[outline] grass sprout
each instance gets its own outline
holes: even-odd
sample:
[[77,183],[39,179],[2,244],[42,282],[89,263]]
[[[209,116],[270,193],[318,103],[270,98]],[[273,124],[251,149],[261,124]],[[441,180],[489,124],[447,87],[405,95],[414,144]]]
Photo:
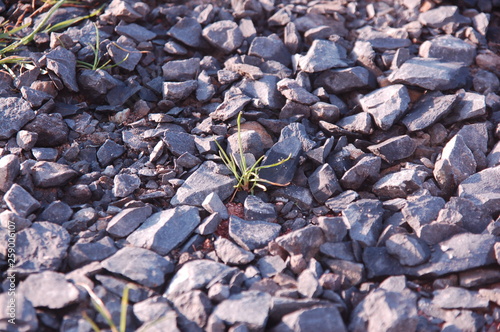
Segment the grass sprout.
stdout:
[[233,174],[237,180],[237,184],[235,186],[235,192],[231,200],[233,199],[237,191],[242,190],[247,191],[253,194],[256,186],[264,191],[268,190],[264,184],[280,186],[287,186],[289,183],[284,184],[276,183],[270,181],[259,177],[259,173],[261,169],[276,167],[283,164],[291,158],[291,154],[286,158],[280,160],[276,163],[268,165],[259,165],[264,158],[262,155],[252,166],[247,165],[247,161],[243,149],[241,137],[241,120],[242,112],[239,112],[237,119],[237,134],[238,140],[239,160],[237,160],[233,154],[225,152],[219,143],[215,141],[219,149],[219,155],[224,163]]

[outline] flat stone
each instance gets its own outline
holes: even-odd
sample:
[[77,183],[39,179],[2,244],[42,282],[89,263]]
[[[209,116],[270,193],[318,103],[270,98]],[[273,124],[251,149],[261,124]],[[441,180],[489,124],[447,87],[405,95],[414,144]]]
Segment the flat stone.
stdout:
[[451,197],[449,201],[446,204],[439,212],[436,222],[443,223],[455,224],[472,233],[480,234],[487,228],[491,221],[488,211],[481,205],[476,205],[471,201],[467,199],[459,197]]
[[47,114],[43,113],[37,115],[35,119],[24,127],[25,130],[39,134],[36,144],[36,146],[45,147],[55,147],[68,142],[68,136],[69,130],[67,124],[65,123],[61,114],[57,113]]
[[349,66],[346,62],[347,58],[346,51],[342,46],[338,45],[334,42],[327,40],[318,39],[314,40],[306,55],[300,58],[299,65],[302,70],[309,73],[318,72],[333,68],[345,67]]
[[311,331],[319,331],[323,330],[328,331],[335,331],[342,332],[347,331],[342,318],[337,308],[333,307],[323,307],[319,306],[314,308],[297,310],[292,313],[285,315],[282,319],[281,323],[272,330],[277,332],[286,331],[298,331],[302,332]]
[[107,258],[101,262],[102,266],[108,271],[122,275],[144,286],[153,288],[164,284],[165,280],[165,275],[174,271],[174,264],[152,251],[142,248],[128,247],[124,247],[110,257]]
[[407,135],[403,135],[399,136],[393,137],[378,144],[367,147],[374,154],[379,156],[383,159],[389,163],[394,163],[395,161],[407,158],[413,155],[417,145],[415,141]]
[[16,250],[17,262],[15,268],[21,274],[35,273],[47,270],[58,270],[67,254],[67,250],[70,243],[70,235],[63,227],[53,223],[47,222],[35,222],[31,227],[20,231],[17,235]]
[[381,164],[381,158],[377,156],[369,155],[363,155],[357,163],[346,172],[344,174],[340,180],[340,182],[343,188],[352,189],[356,190],[362,186],[367,179],[373,179],[377,178],[380,170]]
[[282,272],[286,268],[286,264],[284,260],[278,255],[274,256],[265,256],[260,259],[257,263],[258,268],[262,277],[265,278],[269,278],[273,277],[277,274]]
[[131,233],[140,225],[152,214],[152,210],[151,206],[147,205],[143,207],[129,208],[124,209],[117,214],[111,219],[107,225],[106,230],[111,236],[119,238],[127,236]]
[[284,141],[286,139],[290,137],[295,137],[299,139],[302,145],[302,150],[307,153],[307,152],[316,147],[316,142],[312,141],[304,125],[300,123],[294,122],[282,128],[278,142]]
[[461,183],[458,188],[458,194],[460,197],[468,199],[478,206],[483,206],[489,213],[496,213],[500,211],[500,165],[492,168],[488,168],[470,176],[463,181]]
[[21,93],[24,99],[28,101],[30,103],[32,107],[40,107],[43,103],[43,102],[52,98],[53,97],[49,94],[43,91],[41,91],[27,87],[23,86],[22,88],[21,86]]
[[325,203],[326,206],[333,211],[333,212],[338,213],[344,210],[351,203],[356,200],[359,196],[355,191],[351,190],[347,190],[332,198],[328,199]]
[[174,206],[184,204],[199,206],[202,204],[207,195],[213,192],[218,194],[219,198],[223,201],[231,195],[233,191],[233,187],[236,183],[235,179],[228,176],[228,170],[224,167],[218,165],[211,161],[207,161],[200,166],[193,174],[191,174],[177,191],[176,195],[172,198],[170,203]]
[[442,35],[444,36],[439,36],[430,41],[425,41],[419,48],[419,55],[424,58],[435,58],[453,62],[461,62],[468,66],[473,63],[476,55],[476,47],[456,37],[449,35]]
[[376,195],[380,197],[395,198],[404,198],[421,188],[422,184],[422,181],[419,177],[416,170],[401,170],[401,171],[389,174],[383,177],[373,185],[373,191]]
[[427,93],[415,103],[410,112],[405,116],[401,122],[405,125],[408,130],[412,132],[422,130],[431,126],[451,112],[458,101],[457,95],[443,95],[440,91]]
[[281,79],[274,75],[270,75],[264,74],[263,77],[257,80],[245,78],[235,85],[246,95],[251,98],[258,99],[260,105],[274,109],[282,108],[285,103],[285,99],[282,94],[278,91],[277,86],[277,82]]
[[346,287],[355,286],[361,284],[365,279],[365,269],[363,264],[351,261],[339,259],[325,259],[323,261],[333,273],[340,276],[342,281]]
[[290,159],[279,165],[272,167],[262,169],[259,173],[259,177],[265,180],[282,185],[288,185],[292,180],[299,162],[299,158],[302,151],[301,143],[299,139],[295,137],[289,137],[280,142],[278,142],[267,152],[265,157],[261,164],[263,166],[275,164],[289,157],[290,155]]
[[486,97],[477,93],[471,92],[466,92],[460,95],[460,99],[455,106],[453,112],[446,119],[445,123],[453,123],[476,117],[478,117],[486,114]]
[[489,93],[497,93],[500,88],[500,79],[492,72],[481,69],[474,74],[473,80],[473,84],[474,90],[481,94],[486,95]]
[[311,225],[291,232],[276,239],[276,243],[292,255],[302,255],[306,261],[310,260],[319,251],[319,247],[325,242],[325,237],[320,227]]
[[237,24],[235,22],[227,20],[222,20],[209,25],[202,30],[202,36],[214,47],[228,54],[240,47],[244,39],[243,35]]
[[119,157],[124,153],[125,153],[125,149],[122,145],[118,144],[112,140],[108,139],[100,147],[97,152],[97,156],[98,160],[102,167],[104,167],[112,163],[115,159]]
[[387,130],[400,118],[405,114],[408,109],[410,99],[407,88],[403,85],[397,84],[378,89],[366,95],[360,99],[360,104],[364,112],[369,113],[373,118],[377,126],[383,130]]
[[227,209],[224,204],[216,193],[210,193],[205,199],[202,203],[202,207],[210,213],[218,213],[222,219],[228,219],[229,215]]
[[79,89],[76,78],[76,64],[77,64],[75,55],[70,51],[60,46],[56,47],[58,48],[52,50],[47,54],[45,55],[47,63],[47,68],[53,72],[61,79],[64,84],[70,91],[78,93]]
[[193,47],[198,47],[202,46],[202,28],[200,24],[195,18],[189,17],[182,17],[167,33],[167,35],[170,36],[188,46]]
[[5,98],[1,98],[0,105],[0,139],[8,139],[15,134],[27,123],[35,118],[35,114],[28,102],[21,98],[11,97],[7,97]]
[[245,324],[250,330],[262,330],[266,325],[268,318],[268,313],[271,306],[271,296],[267,293],[256,291],[245,291],[238,294],[231,295],[228,299],[220,303],[214,310],[212,314],[229,325],[233,325],[239,323]]
[[43,148],[35,147],[30,150],[37,161],[56,161],[58,157],[58,153],[57,149],[53,148]]
[[98,95],[104,95],[110,90],[116,87],[122,83],[119,80],[110,75],[109,73],[102,69],[92,70],[88,69],[84,69],[79,73],[78,77],[78,82],[81,88],[85,90],[89,91]]
[[213,234],[217,229],[222,220],[222,219],[218,213],[214,213],[203,219],[197,230],[197,232],[201,235],[206,235]]
[[[497,142],[488,155],[487,158],[488,167],[491,168],[500,165],[500,142]],[[1,164],[1,159],[0,162]]]
[[206,286],[215,279],[229,273],[229,272],[234,270],[227,265],[210,260],[203,259],[201,260],[195,260],[185,263],[176,273],[170,282],[164,296],[170,297],[174,297],[186,292],[197,289],[200,289]]
[[[441,28],[450,23],[464,23],[465,17],[461,16],[457,6],[439,6],[439,8],[432,9],[422,13],[420,13],[418,19],[421,24],[434,28]],[[465,22],[470,22],[469,20],[465,20]]]
[[33,179],[35,186],[43,188],[54,187],[64,185],[68,183],[68,182],[79,174],[71,168],[69,166],[53,162],[42,161],[36,163],[32,168]]
[[163,136],[163,140],[166,146],[171,153],[175,156],[179,156],[187,152],[195,156],[197,150],[195,144],[194,137],[190,134],[182,132],[166,131]]
[[310,191],[306,188],[294,185],[290,185],[285,187],[283,187],[275,190],[270,194],[274,197],[283,197],[292,201],[300,208],[306,210],[312,207],[313,203],[313,197]]
[[134,304],[133,307],[133,311],[136,318],[142,323],[152,322],[160,318],[170,312],[173,312],[173,310],[170,306],[167,299],[161,296],[154,296],[152,297]]
[[359,66],[345,69],[329,70],[320,74],[314,83],[314,87],[324,87],[328,93],[336,94],[343,93],[359,89],[364,89],[374,87],[369,71],[363,67]]
[[112,191],[115,197],[124,197],[128,196],[134,192],[135,190],[139,188],[141,183],[140,179],[137,175],[133,174],[119,174],[114,177],[113,185],[114,184]]
[[252,250],[266,246],[271,241],[275,239],[279,234],[281,227],[279,224],[271,223],[263,221],[247,221],[232,215],[229,220],[229,235],[234,241],[246,250]]
[[[345,242],[326,242],[320,246],[320,251],[322,254],[335,259],[345,261],[356,262],[354,255],[352,241]],[[344,233],[347,234],[347,228]],[[337,217],[338,219],[342,219],[341,217]]]
[[461,135],[455,135],[445,146],[442,152],[441,157],[436,163],[433,173],[436,180],[443,191],[447,193],[452,193],[460,183],[468,177],[476,172],[476,162],[473,154],[467,146]]
[[457,287],[447,287],[447,288],[434,291],[433,294],[432,304],[438,307],[445,309],[457,309],[461,308],[468,309],[486,309],[489,304],[489,299],[481,296],[477,291],[471,291],[463,288]]
[[261,199],[258,196],[250,195],[244,200],[244,212],[245,220],[259,220],[263,221],[272,222],[276,221],[277,217],[277,213],[275,208],[272,203],[266,203]]
[[130,23],[132,24],[127,24],[119,25],[115,27],[115,32],[120,35],[124,35],[133,39],[138,42],[148,41],[156,37],[156,33],[153,32],[135,23]]
[[226,239],[221,237],[219,237],[214,243],[215,250],[218,256],[225,264],[236,265],[242,265],[250,263],[254,259],[255,255],[249,251],[245,250],[237,245]]
[[385,243],[388,253],[396,257],[399,261],[401,265],[409,266],[413,266],[421,264],[426,262],[430,257],[431,252],[427,244],[415,237],[406,234],[398,233],[388,238]]
[[0,158],[0,191],[6,192],[10,189],[20,172],[20,161],[18,156],[11,154]]
[[261,137],[256,131],[252,130],[246,130],[239,133],[235,133],[228,137],[228,143],[226,151],[228,154],[232,154],[238,156],[240,152],[252,154],[256,159],[263,155],[264,151],[264,148]]
[[106,237],[94,242],[89,242],[84,240],[80,240],[73,244],[69,251],[68,258],[68,263],[73,270],[77,268],[96,261],[98,262],[103,260],[116,253],[117,249],[114,244],[114,242],[110,237]]
[[251,98],[241,94],[242,95],[237,95],[230,98],[226,100],[218,106],[216,110],[210,114],[210,117],[215,120],[225,121],[231,119],[244,109],[247,104],[251,102]]
[[338,242],[342,241],[347,234],[347,226],[342,217],[329,217],[321,216],[317,218],[318,226],[322,229],[326,239],[326,241],[331,242]]
[[384,210],[380,201],[368,199],[363,199],[350,204],[349,204],[343,212],[343,217],[346,223],[350,225],[349,234],[352,239],[357,241],[364,246],[375,246],[382,231],[382,223]]
[[51,203],[47,206],[39,216],[39,220],[47,221],[61,225],[63,223],[69,220],[73,214],[73,211],[70,206],[66,203],[58,200]]
[[133,245],[139,247],[152,250],[161,255],[166,255],[173,249],[186,240],[192,233],[200,223],[200,219],[198,211],[195,207],[185,206],[181,206],[155,213],[148,218],[141,226],[127,237],[127,241]]
[[433,221],[437,219],[441,209],[445,206],[445,200],[440,197],[434,197],[429,195],[425,195],[411,200],[407,201],[406,205],[401,211],[404,217],[406,222],[412,227],[414,231],[418,233],[420,229],[423,225],[429,224]]
[[319,98],[306,90],[299,84],[296,80],[288,78],[284,78],[277,83],[277,87],[279,92],[288,99],[301,104],[310,105],[319,102]]
[[349,116],[345,117],[338,121],[336,124],[346,130],[351,131],[357,133],[369,135],[373,131],[371,118],[369,114],[364,112],[362,112]]
[[51,271],[45,271],[28,276],[19,286],[19,290],[24,294],[25,298],[31,302],[33,306],[37,308],[44,307],[51,309],[60,309],[76,302],[79,298],[79,291],[74,285],[66,280],[64,274]]
[[40,203],[27,192],[24,188],[17,184],[13,184],[10,188],[5,194],[3,198],[9,209],[17,214],[22,217],[27,217],[32,213],[40,208]]
[[420,58],[416,57],[409,60],[402,64],[400,68],[395,70],[388,78],[391,83],[401,83],[416,86],[430,90],[449,90],[464,87],[469,76],[469,70],[463,63],[455,62],[445,62],[438,59],[430,58]]
[[283,64],[283,65],[288,66],[291,64],[291,56],[287,49],[285,45],[277,35],[272,35],[267,37],[258,37],[254,38],[250,45],[250,47],[248,51],[248,55],[253,56],[257,56],[265,60],[273,60]]
[[197,80],[189,80],[181,82],[164,82],[163,85],[163,91],[162,89],[164,99],[168,99],[170,100],[177,101],[186,99],[189,95],[197,89],[198,85]]

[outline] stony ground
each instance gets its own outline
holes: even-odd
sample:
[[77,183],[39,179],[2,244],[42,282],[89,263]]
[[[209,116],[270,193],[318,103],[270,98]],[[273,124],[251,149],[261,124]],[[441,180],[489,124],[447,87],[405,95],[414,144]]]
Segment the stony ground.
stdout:
[[[127,331],[161,331],[496,331],[500,329],[500,95],[500,0],[429,1],[413,0],[356,1],[252,0],[174,2],[157,0],[86,0],[61,6],[50,19],[51,24],[89,14],[104,4],[103,12],[62,30],[42,32],[15,54],[31,59],[25,64],[6,64],[0,74],[0,224],[0,266],[1,272],[0,331],[92,331],[84,313],[105,330],[109,327],[91,304],[86,286],[102,300],[117,323],[120,315],[120,302],[125,285],[133,283],[129,298]],[[261,170],[260,178],[276,183],[264,191],[233,193],[236,180],[220,159],[216,140],[231,154],[239,151],[236,118],[242,112],[240,140],[248,161],[264,156],[264,166],[291,156],[284,164]],[[0,10],[5,29],[29,23],[18,35],[29,34],[51,7],[38,1],[2,0]],[[94,53],[97,38],[99,54]]]

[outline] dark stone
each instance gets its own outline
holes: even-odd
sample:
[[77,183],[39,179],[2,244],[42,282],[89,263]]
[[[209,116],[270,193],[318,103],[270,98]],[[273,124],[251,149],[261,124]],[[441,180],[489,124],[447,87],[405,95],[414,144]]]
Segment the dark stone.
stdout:
[[123,237],[127,236],[131,233],[150,216],[152,212],[152,208],[148,205],[143,207],[129,208],[123,210],[112,218],[107,225],[106,230],[109,234],[115,237]]
[[272,222],[276,221],[277,217],[277,213],[273,204],[271,203],[266,203],[258,197],[253,195],[249,195],[244,202],[244,215],[246,220],[259,220],[263,221]]
[[363,111],[369,113],[373,118],[377,126],[383,130],[387,130],[405,114],[408,108],[410,101],[410,97],[407,89],[404,85],[396,84],[378,89],[366,95],[362,98],[359,101]]
[[391,164],[398,160],[404,159],[410,157],[414,152],[417,146],[416,142],[411,138],[407,135],[400,135],[402,136],[397,136],[384,141],[378,144],[374,145],[368,147],[369,150]]
[[21,87],[21,93],[24,99],[30,103],[32,107],[38,107],[42,105],[44,101],[51,99],[52,97],[51,95],[43,91],[36,90],[28,87]]
[[5,98],[0,98],[0,139],[8,139],[19,131],[24,125],[30,121],[35,118],[35,113],[31,108],[29,103],[21,98],[11,97],[7,97]]
[[121,156],[125,152],[125,148],[122,145],[118,144],[112,140],[108,139],[100,146],[97,152],[97,156],[98,160],[102,167],[105,167],[113,162],[117,158]]
[[195,18],[189,17],[184,17],[177,22],[166,34],[170,36],[188,46],[193,47],[198,47],[202,46],[202,27]]
[[341,217],[324,217],[322,216],[317,218],[318,226],[322,229],[326,239],[326,241],[331,242],[338,242],[342,241],[347,234],[348,229],[346,224]]
[[156,33],[153,32],[135,23],[130,23],[132,24],[127,24],[119,25],[115,27],[115,32],[120,35],[124,35],[133,39],[138,42],[147,41],[156,38]]
[[306,55],[300,58],[298,64],[302,70],[309,73],[318,72],[333,68],[346,67],[348,66],[347,61],[346,50],[341,46],[332,41],[317,39],[319,40],[314,40]]
[[176,101],[182,100],[186,99],[189,95],[197,89],[198,85],[197,80],[187,80],[189,81],[177,82],[164,82],[163,85],[163,91],[162,89],[164,99]]
[[387,239],[385,243],[388,253],[396,257],[399,261],[401,265],[408,266],[412,266],[419,265],[426,262],[430,257],[431,252],[427,244],[415,237],[405,234],[400,233],[396,233]]
[[191,153],[189,154],[195,155],[197,150],[195,145],[194,138],[192,135],[186,133],[180,132],[166,131],[163,136],[163,140],[171,153],[176,156],[179,156],[186,152]]
[[44,271],[28,276],[19,286],[20,291],[24,294],[25,298],[31,302],[34,307],[46,307],[50,309],[60,309],[76,302],[79,298],[79,291],[72,283],[66,280],[64,274],[51,271]]
[[36,210],[41,206],[39,202],[34,198],[24,188],[17,184],[13,184],[10,188],[5,194],[3,198],[9,209],[17,214],[22,217],[26,217]]
[[456,37],[449,35],[442,35],[444,36],[439,36],[432,40],[424,42],[419,49],[419,55],[425,58],[435,58],[453,62],[461,62],[468,66],[473,63],[476,55],[476,47]]
[[393,198],[404,198],[416,191],[422,187],[422,180],[418,176],[417,171],[413,170],[406,170],[406,169],[395,173],[391,173],[383,177],[373,185],[373,191],[376,195],[380,197]]
[[313,196],[319,203],[323,203],[332,196],[342,192],[342,189],[339,184],[335,173],[329,164],[324,164],[316,169],[309,177],[308,182],[310,190]]
[[325,203],[326,206],[333,211],[333,212],[338,213],[344,210],[351,203],[357,199],[358,199],[359,195],[355,191],[351,190],[347,190],[332,198],[328,199]]
[[196,58],[189,59],[183,60],[170,61],[163,65],[162,68],[163,78],[167,81],[181,81],[191,80],[195,79],[196,74],[200,71],[200,59]]
[[271,195],[275,197],[283,197],[288,199],[294,202],[300,209],[308,210],[312,207],[313,203],[313,198],[310,191],[306,188],[294,185],[290,185],[285,187],[279,188],[273,191]]
[[319,101],[319,97],[316,96],[309,92],[305,89],[295,80],[287,78],[280,80],[277,84],[278,91],[288,99],[301,104],[310,105],[315,103]]
[[238,26],[235,22],[227,20],[224,20],[213,23],[202,30],[202,36],[214,47],[223,51],[224,53],[228,54],[240,47],[244,39],[244,38]]
[[229,223],[229,235],[235,242],[247,250],[252,250],[266,246],[271,241],[275,239],[279,234],[281,227],[279,224],[271,223],[263,221],[247,221],[235,216],[230,216]]
[[289,137],[291,138],[286,138],[282,141],[275,144],[273,146],[267,153],[261,165],[263,166],[275,164],[285,159],[289,156],[291,157],[289,160],[277,166],[262,169],[259,174],[259,177],[265,180],[282,185],[290,184],[295,174],[301,152],[301,143],[299,139],[295,137]]
[[225,264],[236,265],[242,265],[250,263],[254,259],[255,255],[249,251],[245,250],[227,239],[220,237],[214,242],[214,247],[217,255]]
[[346,222],[350,224],[349,234],[352,239],[357,241],[366,247],[371,246],[375,246],[382,231],[382,223],[384,210],[380,201],[368,199],[363,199],[350,204],[343,211],[343,217]]
[[78,173],[66,165],[61,164],[52,162],[41,161],[36,163],[32,168],[33,182],[37,187],[46,188],[59,186],[67,184],[69,181],[78,175]]
[[359,89],[362,89],[374,87],[369,71],[363,67],[354,67],[345,69],[329,70],[324,72],[318,76],[314,83],[315,88],[324,87],[328,93],[336,94],[343,93]]
[[244,109],[244,108],[252,99],[243,94],[237,95],[224,100],[224,102],[220,104],[214,112],[209,115],[215,120],[225,121],[231,119]]
[[35,119],[24,127],[25,130],[39,134],[36,144],[36,146],[43,147],[56,147],[68,142],[68,136],[69,130],[60,113],[56,113],[48,114],[42,113],[37,115]]
[[117,249],[114,244],[114,241],[108,237],[104,237],[98,241],[92,242],[87,241],[84,239],[78,241],[73,245],[69,251],[68,258],[68,263],[72,269],[75,269],[82,266],[95,261],[101,261],[116,253]]
[[275,35],[273,35],[266,37],[258,37],[254,38],[249,48],[248,55],[258,56],[264,60],[273,60],[281,63],[286,66],[289,66],[291,63],[291,56],[286,47],[279,37]]
[[411,226],[416,233],[419,234],[421,226],[428,224],[437,219],[438,215],[445,204],[445,200],[440,197],[434,197],[429,195],[425,195],[407,201],[406,205],[401,211],[404,217],[406,222]]
[[206,325],[209,314],[212,312],[212,304],[209,299],[207,295],[203,292],[199,290],[195,290],[180,295],[173,300],[173,304],[179,313],[183,315],[190,323],[193,322],[198,326],[196,327],[202,328]]
[[76,78],[76,58],[74,54],[70,51],[60,46],[45,55],[46,58],[47,68],[53,72],[62,80],[64,84],[70,91],[78,93],[79,89]]
[[73,210],[71,208],[67,203],[60,201],[54,201],[47,206],[43,211],[38,218],[39,220],[52,222],[60,225],[65,222],[69,220],[73,214]]
[[401,122],[404,124],[409,131],[419,131],[431,126],[442,118],[450,113],[458,100],[457,95],[443,95],[440,91],[431,92],[425,95],[417,101],[409,113],[405,116]]
[[361,187],[367,179],[376,179],[379,173],[381,165],[381,158],[377,156],[369,155],[365,155],[352,167],[348,170],[344,174],[340,180],[341,185],[345,188],[355,190]]
[[306,261],[310,260],[319,251],[319,247],[325,242],[325,237],[320,227],[314,226],[307,226],[307,227],[296,230],[281,236],[276,239],[276,243],[291,255],[302,255]]

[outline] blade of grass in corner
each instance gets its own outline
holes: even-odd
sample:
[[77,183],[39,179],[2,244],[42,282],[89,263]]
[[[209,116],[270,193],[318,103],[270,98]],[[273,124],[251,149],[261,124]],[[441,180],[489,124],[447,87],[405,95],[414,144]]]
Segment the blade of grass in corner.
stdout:
[[43,30],[43,32],[48,33],[60,30],[87,19],[100,15],[100,14],[105,7],[105,5],[103,5],[88,15],[84,16],[80,16],[75,18],[66,20],[64,21],[48,27]]
[[109,311],[106,307],[105,305],[99,297],[93,291],[89,286],[81,283],[77,284],[79,285],[85,289],[88,293],[91,298],[93,304],[95,308],[107,322],[112,332],[118,332],[118,330],[112,319],[112,317]]

